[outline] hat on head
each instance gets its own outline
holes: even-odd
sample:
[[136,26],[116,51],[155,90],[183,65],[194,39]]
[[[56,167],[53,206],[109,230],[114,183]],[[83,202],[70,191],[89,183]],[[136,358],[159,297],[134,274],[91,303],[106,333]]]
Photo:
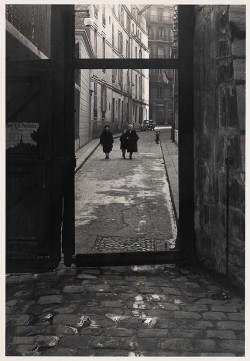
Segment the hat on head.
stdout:
[[132,124],[128,124],[129,129],[130,128],[133,128],[133,125]]
[[105,125],[104,128],[104,129],[109,128],[109,125]]

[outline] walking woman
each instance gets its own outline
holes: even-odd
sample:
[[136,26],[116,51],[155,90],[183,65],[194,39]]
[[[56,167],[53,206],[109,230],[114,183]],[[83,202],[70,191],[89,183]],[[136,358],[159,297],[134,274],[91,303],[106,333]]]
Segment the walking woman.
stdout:
[[132,159],[132,155],[133,153],[138,151],[137,148],[137,142],[139,138],[139,137],[134,129],[132,124],[129,124],[128,127],[128,129],[126,133],[127,139],[127,152],[131,153],[130,154],[129,159]]
[[109,159],[109,154],[112,150],[114,141],[112,132],[109,130],[109,126],[107,125],[105,126],[100,138],[100,143],[103,147],[103,152],[104,152],[106,156],[105,159]]
[[127,147],[127,137],[126,130],[123,130],[123,132],[121,136],[120,137],[120,148],[122,151],[122,156],[125,160],[125,155]]

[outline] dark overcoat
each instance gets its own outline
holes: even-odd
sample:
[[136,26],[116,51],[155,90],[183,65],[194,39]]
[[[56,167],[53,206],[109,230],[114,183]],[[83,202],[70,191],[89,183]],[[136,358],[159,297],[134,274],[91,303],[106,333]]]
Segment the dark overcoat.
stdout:
[[136,152],[138,151],[137,146],[137,142],[139,138],[135,130],[130,130],[132,131],[127,130],[126,134],[127,138],[127,152]]
[[128,134],[124,133],[120,136],[120,149],[127,149],[127,135]]
[[104,153],[108,153],[112,150],[114,141],[112,132],[104,130],[103,131],[100,138],[100,143],[103,147],[103,151]]

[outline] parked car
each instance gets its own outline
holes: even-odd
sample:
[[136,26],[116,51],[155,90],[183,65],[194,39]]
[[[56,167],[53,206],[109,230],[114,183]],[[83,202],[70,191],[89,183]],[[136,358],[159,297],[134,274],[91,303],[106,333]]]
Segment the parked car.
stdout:
[[153,120],[149,120],[148,129],[150,130],[154,130],[155,126],[155,125]]
[[148,127],[149,123],[149,120],[143,120],[140,127],[141,131],[145,131],[149,129]]

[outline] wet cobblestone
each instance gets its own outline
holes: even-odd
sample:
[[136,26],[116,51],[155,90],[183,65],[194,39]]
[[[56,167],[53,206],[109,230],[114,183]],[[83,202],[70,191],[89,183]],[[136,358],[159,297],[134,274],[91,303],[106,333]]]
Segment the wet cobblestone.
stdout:
[[[244,301],[236,291],[217,280],[197,270],[197,272],[166,266],[128,267],[107,267],[83,269],[74,269],[73,275],[69,272],[52,272],[36,276],[30,275],[25,278],[14,275],[15,283],[11,279],[11,275],[7,276],[6,307],[6,355],[12,356],[150,356],[244,356]],[[219,300],[221,288],[226,291],[227,300]],[[186,292],[190,288],[202,290],[198,293]],[[22,286],[18,291],[16,281],[22,280]]]

